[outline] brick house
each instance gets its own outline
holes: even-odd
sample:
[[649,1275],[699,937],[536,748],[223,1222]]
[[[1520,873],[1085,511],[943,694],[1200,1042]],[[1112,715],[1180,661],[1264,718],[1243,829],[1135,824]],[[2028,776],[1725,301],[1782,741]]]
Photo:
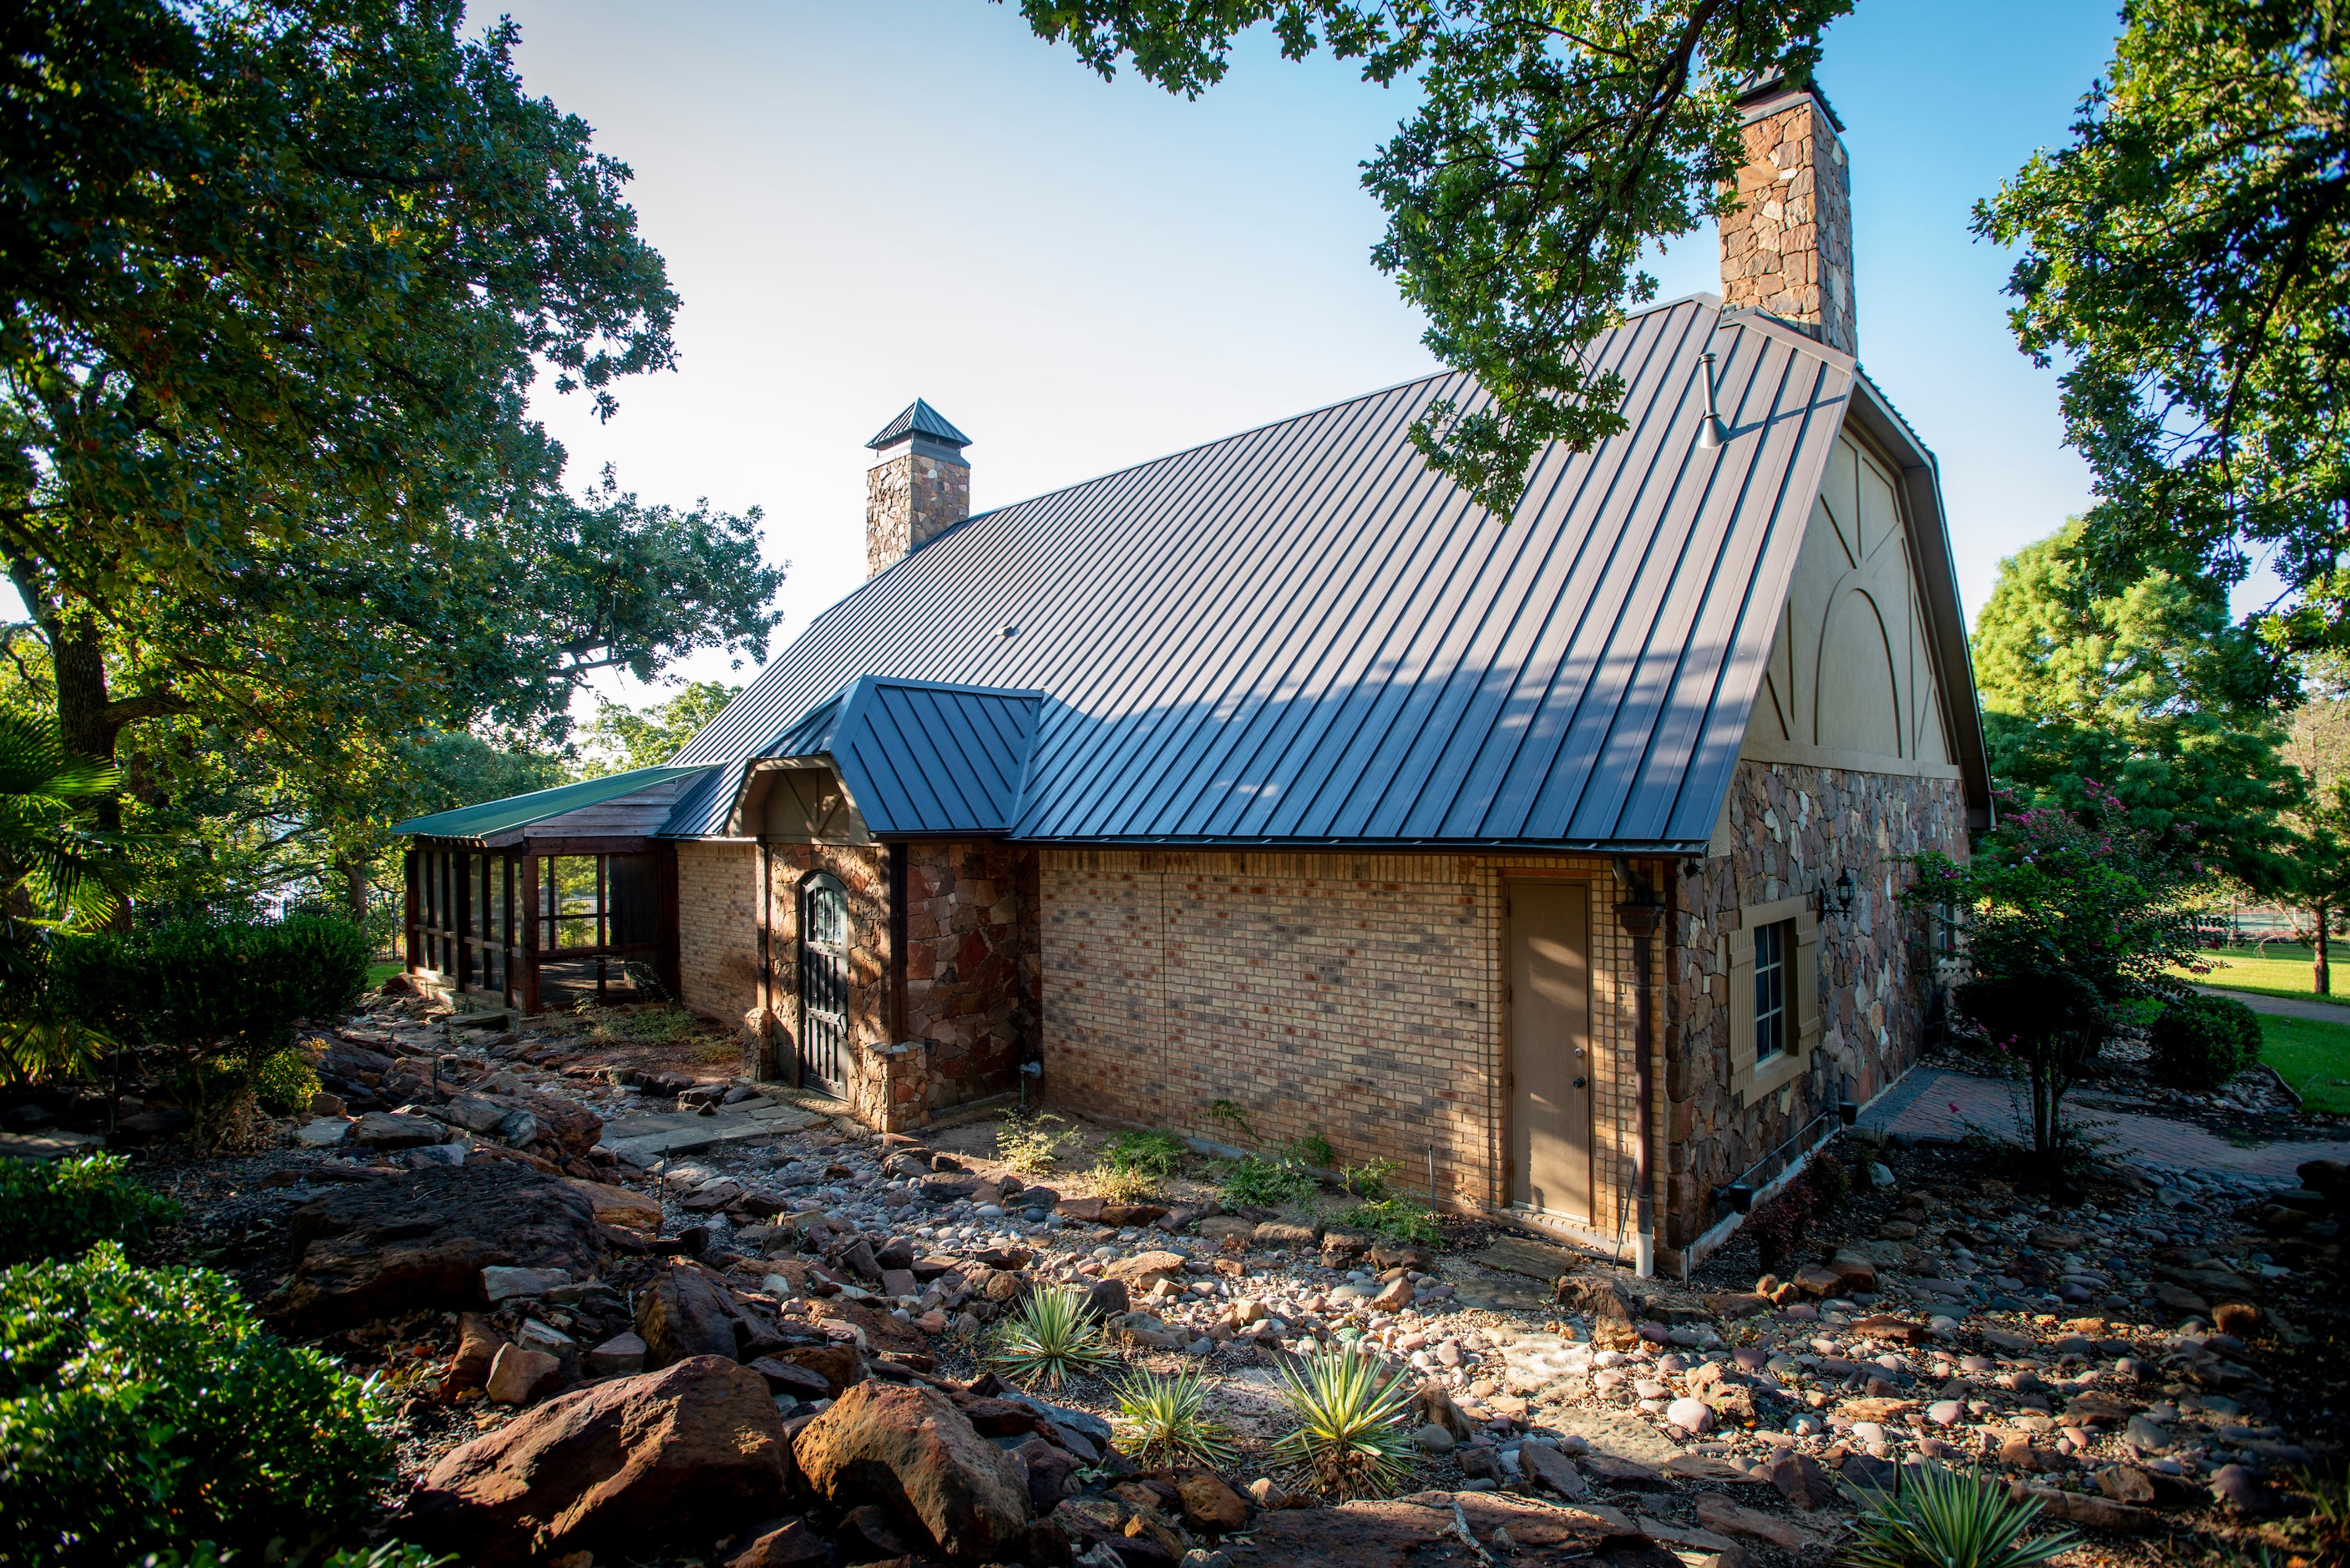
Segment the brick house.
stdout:
[[1960,852],[1990,810],[1982,741],[1933,457],[1856,364],[1845,154],[1822,99],[1773,88],[1748,100],[1744,210],[1723,225],[1724,291],[1639,312],[1595,348],[1625,381],[1627,431],[1588,452],[1545,452],[1513,517],[1493,517],[1419,462],[1406,431],[1430,401],[1479,395],[1453,375],[1389,389],[972,517],[964,436],[920,400],[875,437],[867,514],[869,581],[826,612],[669,766],[419,820],[411,864],[411,965],[530,1010],[591,986],[624,995],[648,981],[743,1030],[752,1072],[827,1088],[893,1129],[1017,1085],[1094,1116],[1229,1141],[1226,1101],[1267,1144],[1318,1131],[1349,1161],[1385,1156],[1431,1182],[1439,1198],[1679,1270],[1720,1243],[1747,1205],[1916,1059],[1929,1013],[1930,933],[1895,901],[1915,852]]

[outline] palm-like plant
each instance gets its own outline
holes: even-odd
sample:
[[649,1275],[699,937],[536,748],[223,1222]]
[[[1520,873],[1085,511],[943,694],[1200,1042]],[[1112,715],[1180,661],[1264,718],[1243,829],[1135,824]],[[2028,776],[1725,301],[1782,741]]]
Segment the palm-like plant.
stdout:
[[1096,1369],[1117,1359],[1099,1324],[1086,1313],[1084,1294],[1069,1289],[1042,1289],[1033,1292],[998,1329],[988,1360],[1001,1373],[1017,1383],[1058,1387],[1068,1376]]
[[1221,1469],[1234,1454],[1229,1429],[1206,1413],[1207,1387],[1198,1370],[1188,1370],[1169,1376],[1143,1372],[1118,1391],[1118,1416],[1134,1456],[1149,1466],[1201,1466]]
[[0,713],[0,1065],[19,1077],[44,1077],[85,1064],[108,1042],[104,1035],[49,1007],[44,982],[48,940],[56,935],[100,927],[113,919],[132,882],[124,836],[93,828],[85,815],[89,803],[112,792],[120,783],[115,770],[68,752],[54,728],[16,714]]
[[1939,1465],[1904,1466],[1897,1491],[1850,1489],[1864,1509],[1841,1560],[1856,1568],[2033,1568],[2079,1543],[2071,1531],[2062,1531],[2027,1542],[2019,1539],[2042,1512],[2038,1499],[2012,1500],[2005,1487]]
[[1276,1443],[1274,1452],[1286,1461],[1310,1469],[1318,1490],[1344,1498],[1388,1490],[1400,1480],[1408,1469],[1408,1440],[1399,1425],[1409,1398],[1409,1381],[1401,1372],[1389,1372],[1376,1355],[1352,1345],[1310,1357],[1300,1367],[1282,1367],[1280,1394],[1301,1425]]

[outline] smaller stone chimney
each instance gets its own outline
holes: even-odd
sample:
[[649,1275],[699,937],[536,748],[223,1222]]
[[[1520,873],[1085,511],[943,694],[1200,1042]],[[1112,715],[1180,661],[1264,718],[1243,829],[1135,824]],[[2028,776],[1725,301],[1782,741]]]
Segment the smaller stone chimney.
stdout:
[[1816,87],[1793,88],[1775,76],[1759,83],[1740,99],[1746,162],[1736,176],[1741,209],[1720,221],[1724,306],[1762,311],[1798,327],[1830,346],[1856,356],[1849,177],[1840,123]]
[[869,578],[878,575],[970,515],[970,473],[962,451],[971,441],[919,397],[867,443],[879,456],[868,475],[866,523]]

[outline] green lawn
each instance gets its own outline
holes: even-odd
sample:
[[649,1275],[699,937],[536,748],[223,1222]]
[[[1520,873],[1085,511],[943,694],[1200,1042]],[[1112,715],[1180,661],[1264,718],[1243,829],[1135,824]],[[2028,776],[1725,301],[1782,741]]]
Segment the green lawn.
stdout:
[[371,964],[368,971],[368,983],[370,988],[379,987],[393,975],[402,972],[405,967],[403,962],[397,961],[389,961]]
[[2312,954],[2308,947],[2272,943],[2263,954],[2243,950],[2210,953],[2211,973],[2199,976],[2175,971],[2193,982],[2222,989],[2332,1002],[2350,1009],[2350,942],[2339,951],[2329,951],[2334,976],[2334,993],[2320,999],[2313,990]]
[[2350,1024],[2262,1014],[2260,1019],[2263,1038],[2262,1059],[2301,1095],[2308,1109],[2350,1115]]

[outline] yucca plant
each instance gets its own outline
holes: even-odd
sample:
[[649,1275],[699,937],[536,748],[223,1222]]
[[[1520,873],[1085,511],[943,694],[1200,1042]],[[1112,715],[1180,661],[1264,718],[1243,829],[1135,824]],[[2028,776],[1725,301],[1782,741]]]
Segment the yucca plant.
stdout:
[[1118,1422],[1128,1442],[1128,1452],[1147,1466],[1201,1466],[1222,1469],[1234,1455],[1229,1429],[1206,1413],[1207,1387],[1198,1370],[1186,1370],[1170,1376],[1143,1372],[1120,1389],[1118,1397]]
[[1101,1327],[1086,1312],[1083,1293],[1067,1289],[1040,1289],[1033,1292],[1000,1326],[987,1360],[1003,1375],[1023,1385],[1041,1384],[1056,1389],[1067,1376],[1093,1370],[1116,1360]]
[[2027,1568],[2049,1560],[2078,1543],[2073,1532],[2064,1530],[2027,1542],[2020,1539],[2040,1515],[2042,1504],[2035,1499],[2013,1500],[2002,1484],[1937,1465],[1904,1466],[1895,1492],[1847,1487],[1863,1509],[1841,1560],[1856,1568]]
[[1310,1356],[1299,1366],[1283,1366],[1279,1393],[1301,1425],[1275,1444],[1276,1456],[1311,1470],[1317,1489],[1345,1499],[1388,1490],[1406,1475],[1409,1445],[1400,1423],[1410,1397],[1409,1380],[1402,1372],[1389,1372],[1376,1355],[1352,1345]]

